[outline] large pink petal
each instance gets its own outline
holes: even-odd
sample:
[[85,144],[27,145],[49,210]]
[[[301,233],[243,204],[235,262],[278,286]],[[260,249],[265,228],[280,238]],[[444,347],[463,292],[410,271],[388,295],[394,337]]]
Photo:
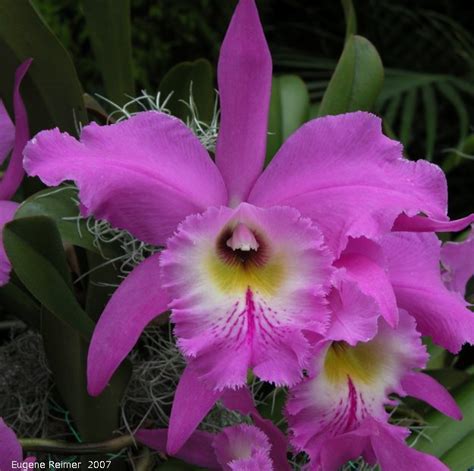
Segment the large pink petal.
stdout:
[[0,420],[0,471],[10,471],[13,469],[12,462],[17,462],[21,463],[23,461],[22,454],[22,449],[15,434],[5,423],[1,417]]
[[372,434],[371,439],[372,446],[380,466],[383,471],[408,471],[419,470],[442,471],[449,471],[449,468],[436,458],[430,455],[422,453],[410,447],[390,430],[387,425],[380,424],[377,429],[377,433]]
[[135,268],[121,284],[108,303],[98,322],[93,334],[88,353],[88,392],[94,396],[100,394],[117,368],[134,346],[143,330],[149,322],[162,313],[167,310],[168,300],[166,293],[161,289],[160,282],[159,254],[154,254]]
[[308,216],[322,229],[328,245],[338,255],[345,245],[348,236],[374,238],[390,230],[396,217],[403,212],[412,216],[422,211],[432,217],[446,221],[447,193],[446,182],[443,172],[436,166],[425,161],[411,162],[403,158],[401,144],[391,140],[382,134],[380,118],[366,112],[356,112],[347,114],[316,119],[304,125],[288,139],[256,183],[249,196],[249,202],[260,206],[287,205],[297,208],[303,215]]
[[175,393],[172,408],[169,425],[167,445],[167,452],[171,455],[176,455],[191,436],[203,419],[222,395],[222,392],[217,392],[208,387],[199,378],[192,365],[188,365],[184,371],[181,377]]
[[388,263],[389,275],[399,306],[407,311],[417,319],[417,328],[425,335],[431,336],[435,342],[453,352],[457,352],[465,342],[474,343],[474,314],[466,308],[466,303],[459,294],[448,290],[442,281],[440,270],[440,242],[434,234],[425,233],[395,232],[385,236],[381,242]]
[[362,292],[371,297],[377,302],[380,312],[387,322],[394,328],[398,320],[398,309],[394,292],[389,279],[384,258],[383,253],[379,245],[365,238],[358,239],[350,239],[347,247],[339,259],[334,265],[345,268],[348,277],[357,283]]
[[14,195],[20,184],[24,175],[22,156],[24,148],[29,138],[29,133],[27,115],[26,110],[20,95],[20,85],[33,59],[28,59],[20,65],[16,71],[14,85],[13,100],[15,119],[15,137],[13,151],[6,171],[0,183],[0,200],[9,199]]
[[265,156],[267,123],[271,86],[272,63],[270,53],[264,35],[254,0],[240,0],[233,17],[221,48],[218,69],[218,81],[221,111],[220,127],[216,151],[216,161],[228,188],[230,205],[233,206],[247,198],[250,189],[262,170]]
[[449,242],[443,245],[441,249],[441,260],[446,271],[443,274],[443,280],[450,290],[460,293],[464,297],[466,290],[466,286],[469,280],[474,274],[474,232],[471,228],[471,232],[467,240],[459,243]]
[[15,128],[13,123],[10,118],[8,113],[5,108],[3,101],[0,98],[0,163],[3,163],[4,159],[7,157],[8,153],[12,148],[14,143],[15,135]]
[[[213,446],[215,435],[204,431],[195,431],[186,442],[184,445],[174,456],[190,464],[209,469],[221,469],[217,461]],[[135,435],[136,439],[143,444],[153,449],[163,453],[167,453],[167,441],[168,429],[140,429]]]
[[17,203],[8,201],[0,201],[0,287],[8,282],[10,277],[11,265],[4,248],[3,241],[3,231],[4,225],[13,219],[15,212],[19,205]]
[[218,206],[226,202],[227,196],[222,177],[200,142],[182,122],[170,116],[156,112],[143,112],[117,124],[102,126],[93,123],[83,129],[80,142],[67,134],[61,134],[58,129],[39,133],[26,147],[24,165],[29,175],[40,177],[45,184],[53,186],[67,180],[74,180],[80,189],[79,197],[86,213],[108,221],[114,226],[129,231],[140,240],[162,246],[182,220],[190,214],[201,212],[210,206]]
[[410,372],[403,377],[401,382],[402,388],[406,394],[417,398],[426,402],[448,416],[458,420],[462,420],[462,413],[455,401],[448,391],[432,377],[426,374],[419,372]]

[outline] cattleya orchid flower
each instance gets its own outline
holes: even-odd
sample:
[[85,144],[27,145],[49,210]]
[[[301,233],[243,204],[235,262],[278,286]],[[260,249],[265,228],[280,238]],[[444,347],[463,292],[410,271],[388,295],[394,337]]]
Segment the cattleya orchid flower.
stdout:
[[24,463],[33,463],[37,460],[33,457],[30,457],[23,460],[23,454],[21,446],[15,434],[5,423],[1,417],[0,420],[0,471],[11,471],[20,467]]
[[449,470],[433,457],[413,450],[403,443],[409,433],[408,429],[387,424],[388,416],[384,406],[397,404],[387,396],[393,392],[402,397],[410,395],[423,400],[452,418],[461,419],[461,412],[448,392],[431,377],[416,370],[425,367],[428,356],[413,318],[401,310],[398,325],[394,330],[381,318],[377,335],[368,342],[359,342],[354,347],[345,342],[322,340],[315,346],[316,353],[309,371],[309,377],[290,390],[290,395],[286,408],[293,444],[297,450],[306,451],[311,458],[311,470],[335,471],[347,461],[363,456],[368,463],[380,462],[384,471],[412,470],[416,462],[418,469]]
[[[290,471],[286,453],[288,445],[285,435],[269,420],[263,419],[257,410],[249,392],[245,387],[237,391],[228,390],[221,395],[222,402],[228,408],[249,416],[253,421],[254,425],[241,424],[225,428],[218,434],[213,434],[202,431],[194,431],[184,445],[174,456],[182,459],[191,464],[212,469],[231,471],[269,471],[273,470]],[[168,448],[167,444],[169,434],[167,429],[159,429],[151,430],[141,429],[136,434],[137,440],[146,445],[161,452],[167,452]]]
[[[255,426],[243,424],[224,428],[220,433],[214,434],[196,430],[176,456],[191,464],[209,469],[232,471],[271,471],[275,469],[274,465],[270,456],[271,444],[265,433]],[[167,430],[162,428],[155,430],[144,430],[137,433],[136,437],[141,443],[161,452],[166,452]]]
[[4,225],[8,222],[12,220],[18,204],[10,200],[20,185],[24,175],[24,171],[22,163],[22,156],[23,150],[29,138],[28,124],[26,111],[19,90],[21,82],[30,65],[33,60],[29,59],[20,65],[16,71],[15,76],[13,98],[13,103],[15,119],[15,125],[11,120],[2,100],[0,100],[0,163],[4,162],[11,150],[12,152],[8,166],[0,182],[0,287],[9,281],[11,266],[4,249],[1,237]]
[[[382,135],[380,118],[364,111],[311,120],[288,138],[265,170],[264,165],[272,64],[254,0],[240,0],[222,45],[218,67],[221,119],[214,161],[182,121],[158,112],[143,112],[117,124],[102,126],[93,123],[83,128],[80,141],[56,129],[39,133],[26,147],[24,165],[27,173],[52,186],[71,180],[78,186],[82,214],[105,220],[141,240],[164,249],[138,265],[115,292],[99,320],[91,342],[88,359],[88,391],[94,396],[101,392],[151,319],[170,309],[178,345],[189,363],[179,382],[172,409],[167,444],[168,453],[177,454],[215,402],[232,389],[242,390],[250,368],[258,378],[283,386],[295,386],[311,366],[316,339],[347,344],[351,348],[376,337],[380,325],[397,333],[406,320],[398,314],[401,308],[416,319],[419,331],[453,352],[474,339],[474,318],[463,299],[444,285],[440,275],[440,246],[435,231],[459,231],[474,221],[473,215],[453,222],[448,219],[446,178],[440,168],[423,160],[414,162],[404,159],[401,144]],[[420,365],[415,348],[407,368]],[[393,377],[387,386],[398,386]],[[398,368],[398,356],[390,363]]]

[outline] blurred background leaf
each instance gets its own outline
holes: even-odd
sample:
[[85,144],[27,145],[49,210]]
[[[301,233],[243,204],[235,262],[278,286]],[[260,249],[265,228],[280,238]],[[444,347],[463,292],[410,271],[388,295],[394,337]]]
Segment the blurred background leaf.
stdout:
[[125,95],[133,96],[135,91],[133,72],[130,18],[130,0],[83,0],[83,9],[86,22],[86,30],[90,36],[92,46],[103,80],[106,96],[117,104],[122,105],[131,99]]
[[27,58],[32,57],[34,60],[22,86],[22,93],[28,112],[31,133],[35,133],[42,129],[58,126],[72,134],[76,133],[78,123],[86,123],[86,116],[82,96],[83,92],[73,64],[67,52],[56,38],[53,32],[42,19],[29,0],[0,0],[0,56],[2,60],[2,79],[0,83],[0,93],[8,107],[12,104],[11,96],[13,85],[14,72],[17,66]]

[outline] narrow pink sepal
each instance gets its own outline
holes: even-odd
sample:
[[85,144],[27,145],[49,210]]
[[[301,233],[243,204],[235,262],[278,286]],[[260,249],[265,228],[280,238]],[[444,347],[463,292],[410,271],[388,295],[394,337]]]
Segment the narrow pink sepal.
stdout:
[[95,328],[89,348],[87,365],[88,391],[94,397],[101,393],[118,367],[134,346],[143,330],[150,321],[167,310],[168,306],[168,299],[166,293],[161,289],[159,261],[161,255],[155,254],[148,258],[134,269],[121,284],[110,299]]
[[371,444],[379,465],[383,471],[411,471],[415,470],[444,471],[449,471],[449,468],[435,457],[418,451],[410,447],[402,440],[392,432],[389,425],[378,423],[377,432],[371,436]]
[[426,232],[457,232],[462,230],[474,222],[474,214],[471,214],[463,218],[449,221],[440,220],[433,218],[418,215],[410,217],[405,214],[401,214],[395,221],[392,229],[393,231]]
[[222,174],[228,189],[230,205],[235,206],[240,202],[245,201],[252,186],[262,170],[265,156],[267,124],[271,88],[272,68],[271,58],[254,0],[240,0],[235,11],[221,47],[218,68],[218,84],[220,97],[221,115],[220,127],[216,150],[216,163]]
[[406,374],[401,381],[401,385],[406,394],[421,400],[429,404],[440,411],[444,414],[456,420],[462,420],[462,412],[449,392],[431,376],[420,372],[412,372]]
[[20,86],[22,81],[32,62],[32,59],[27,59],[16,69],[13,96],[13,100],[15,119],[15,137],[13,150],[8,167],[0,183],[0,200],[10,199],[14,195],[20,184],[25,173],[23,167],[23,150],[29,138],[29,133],[27,115],[25,107],[20,94]]
[[12,148],[14,144],[15,134],[15,127],[6,109],[2,100],[0,98],[0,164],[3,163],[9,152]]
[[216,391],[208,387],[200,380],[193,367],[192,364],[188,364],[179,381],[175,394],[172,407],[169,425],[167,445],[167,453],[171,455],[176,455],[191,436],[203,419],[222,395],[222,392]]
[[[216,435],[203,431],[195,431],[175,456],[189,464],[210,469],[221,469],[216,459],[213,447],[213,442]],[[141,443],[149,447],[162,453],[166,453],[167,449],[167,441],[168,429],[139,429],[134,437]]]

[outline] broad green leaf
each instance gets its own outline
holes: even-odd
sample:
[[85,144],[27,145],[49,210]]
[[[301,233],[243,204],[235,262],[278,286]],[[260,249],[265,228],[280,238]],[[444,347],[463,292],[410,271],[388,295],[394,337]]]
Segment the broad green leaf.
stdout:
[[0,302],[5,308],[8,313],[17,317],[27,324],[31,328],[38,330],[40,329],[40,305],[34,301],[31,296],[22,289],[12,280],[6,285],[0,287]]
[[465,436],[465,437],[449,450],[441,457],[442,461],[448,466],[451,471],[466,471],[470,469],[474,466],[474,430]]
[[274,77],[272,83],[272,89],[269,116],[266,163],[268,163],[285,140],[307,120],[309,111],[309,96],[307,88],[304,82],[298,77],[294,75],[285,75],[280,77]]
[[113,431],[120,427],[120,403],[130,375],[130,365],[126,362],[113,377],[109,385],[99,397],[91,397],[87,392],[87,383],[86,370],[88,345],[76,331],[49,312],[43,312],[41,327],[48,364],[53,373],[56,386],[60,395],[76,424],[80,437],[85,441],[101,441],[111,437]]
[[34,216],[47,216],[54,220],[64,241],[94,251],[98,250],[93,244],[93,237],[87,229],[85,220],[79,218],[77,189],[66,187],[60,187],[58,188],[48,188],[37,193],[26,199],[20,206],[15,215],[15,219]]
[[357,20],[355,11],[352,0],[341,0],[342,5],[343,7],[346,25],[346,37],[345,35],[346,40],[350,38],[351,35],[355,35],[357,32]]
[[443,368],[447,366],[447,359],[449,358],[449,354],[446,350],[439,346],[433,343],[430,337],[424,337],[423,340],[429,354],[429,360],[427,366],[428,369],[436,369]]
[[86,20],[87,30],[90,36],[93,49],[104,83],[107,97],[119,105],[123,104],[130,100],[125,94],[133,95],[135,90],[133,72],[130,19],[130,0],[83,0],[83,9]]
[[115,264],[106,261],[103,257],[96,253],[88,252],[87,257],[89,274],[88,277],[88,284],[86,300],[86,310],[89,316],[96,321],[99,318],[111,296],[115,290],[115,287],[110,285],[119,285],[123,280],[118,276],[122,275],[119,271],[120,262]]
[[420,436],[415,446],[419,450],[439,457],[443,455],[460,442],[470,433],[474,430],[474,402],[472,399],[474,396],[474,377],[451,392],[454,398],[461,409],[463,414],[463,420],[459,422],[452,419],[437,411],[430,412],[425,418],[427,425],[422,436]]
[[30,56],[35,59],[22,85],[22,94],[28,110],[30,130],[33,134],[40,130],[58,126],[63,130],[72,133],[76,133],[76,123],[86,123],[87,119],[82,98],[83,92],[71,59],[66,51],[39,15],[29,0],[0,0],[0,56],[2,60],[2,79],[0,83],[0,93],[5,99],[6,105],[10,107],[15,67]]
[[17,276],[34,297],[57,317],[79,332],[86,339],[90,338],[94,324],[81,307],[74,294],[61,239],[59,232],[53,220],[42,215],[14,220],[5,226],[3,234],[3,240],[8,257],[11,262]]
[[369,110],[373,108],[383,83],[383,66],[379,55],[375,48],[367,39],[356,35],[349,38],[346,42],[344,49],[324,95],[319,111],[319,116],[331,115],[358,110]]
[[438,368],[440,369],[426,370],[424,371],[437,380],[441,384],[448,389],[453,389],[458,387],[468,380],[469,380],[470,376],[466,371],[454,369],[455,368]]
[[33,195],[25,200],[20,206],[15,215],[15,219],[34,216],[47,216],[54,220],[64,242],[80,247],[92,252],[101,253],[107,258],[116,258],[120,253],[119,247],[114,244],[102,244],[100,250],[94,242],[94,237],[87,228],[87,224],[85,219],[79,218],[78,197],[78,191],[74,187],[62,187],[45,189]]
[[183,62],[175,66],[167,72],[161,81],[159,88],[160,93],[163,100],[172,94],[167,104],[167,107],[175,117],[176,116],[186,122],[190,114],[189,107],[185,104],[190,102],[190,93],[195,103],[200,120],[206,122],[210,122],[213,114],[215,95],[213,81],[213,70],[211,65],[206,59],[199,59],[193,62]]

